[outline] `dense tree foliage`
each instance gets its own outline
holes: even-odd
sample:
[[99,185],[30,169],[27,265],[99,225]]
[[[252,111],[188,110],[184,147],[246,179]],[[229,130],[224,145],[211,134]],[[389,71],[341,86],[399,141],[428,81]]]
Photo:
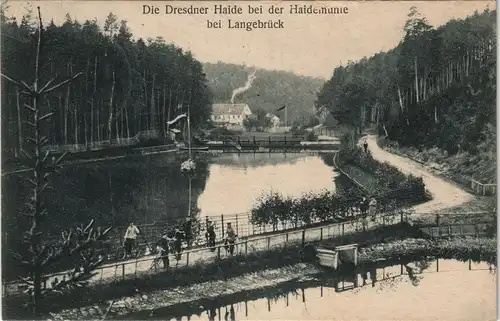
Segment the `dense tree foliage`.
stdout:
[[336,68],[331,79],[326,82],[317,97],[316,106],[318,110],[328,110],[342,124],[350,125],[358,130],[369,124],[377,124],[381,134],[404,145],[423,147],[437,146],[453,153],[459,150],[473,152],[476,145],[485,138],[490,126],[495,126],[496,104],[496,11],[485,10],[482,14],[476,13],[462,20],[452,20],[443,26],[434,29],[412,6],[404,27],[405,35],[397,47],[390,51],[376,54],[371,57]]
[[[257,69],[255,74],[255,78],[250,89],[235,98],[235,103],[247,103],[253,111],[256,108],[262,108],[265,112],[277,115],[281,121],[285,121],[285,110],[275,111],[286,104],[288,109],[288,121],[289,127],[296,119],[303,124],[308,122],[310,118],[314,113],[314,102],[316,94],[324,83],[323,79],[300,76],[290,72],[280,71],[273,71],[261,69]],[[214,95],[214,102],[229,103],[231,99],[233,90],[244,85],[250,73],[256,69],[241,65],[230,64],[219,62],[215,64],[205,63],[204,67],[210,87]]]
[[[55,113],[53,118],[44,129],[51,145],[76,144],[89,146],[98,141],[119,141],[126,137],[132,137],[142,131],[153,131],[166,138],[167,126],[166,121],[186,111],[190,104],[191,124],[196,127],[203,125],[211,113],[211,96],[202,65],[191,54],[159,37],[155,39],[133,39],[127,23],[110,13],[102,28],[94,21],[77,22],[67,15],[64,23],[58,27],[52,22],[46,27],[44,45],[41,58],[44,68],[40,70],[41,78],[47,81],[55,77],[55,83],[70,76],[82,73],[75,81],[54,91],[53,95],[42,102],[42,111]],[[2,50],[1,61],[3,74],[15,74],[21,79],[32,80],[34,65],[36,22],[28,12],[20,23],[2,14],[1,20],[2,34]],[[22,107],[26,102],[26,96],[11,84],[2,82],[2,130],[4,150],[18,153],[23,144],[24,129],[22,125],[26,120]],[[184,127],[185,120],[177,126]]]

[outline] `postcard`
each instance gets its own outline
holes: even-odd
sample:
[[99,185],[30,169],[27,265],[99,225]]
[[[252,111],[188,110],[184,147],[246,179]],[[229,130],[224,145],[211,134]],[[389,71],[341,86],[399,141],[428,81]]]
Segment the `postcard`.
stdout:
[[496,320],[497,263],[496,98],[497,17],[494,1],[78,1],[5,1],[0,6],[1,27],[2,255],[2,315],[4,319],[87,320],[479,320]]

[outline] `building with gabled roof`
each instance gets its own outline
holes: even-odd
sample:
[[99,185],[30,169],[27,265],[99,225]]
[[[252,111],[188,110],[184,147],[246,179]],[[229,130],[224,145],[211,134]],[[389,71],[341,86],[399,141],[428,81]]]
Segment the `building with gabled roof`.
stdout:
[[251,110],[247,104],[227,104],[219,103],[212,105],[212,112],[211,119],[214,124],[219,125],[236,125],[243,126],[243,122],[248,116],[252,114]]

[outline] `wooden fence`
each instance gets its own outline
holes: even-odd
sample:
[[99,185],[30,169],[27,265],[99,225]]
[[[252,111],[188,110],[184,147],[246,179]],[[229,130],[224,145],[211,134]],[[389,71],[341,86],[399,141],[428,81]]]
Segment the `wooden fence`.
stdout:
[[470,187],[474,192],[475,194],[483,196],[493,196],[497,194],[497,184],[484,184],[473,179],[470,179]]
[[[389,226],[403,222],[407,222],[414,225],[423,216],[430,222],[447,222],[439,227],[443,232],[439,231],[439,236],[452,236],[454,233],[445,233],[444,230],[449,231],[448,225],[452,225],[453,218],[465,215],[481,217],[482,219],[473,221],[482,229],[490,221],[489,217],[480,214],[492,214],[488,212],[456,214],[440,214],[424,213],[412,214],[406,211],[399,210],[373,216],[356,216],[353,220],[336,223],[328,223],[318,226],[285,231],[276,234],[241,237],[235,244],[235,255],[246,256],[265,251],[282,249],[286,247],[299,245],[304,246],[309,243],[360,232],[365,232],[380,227]],[[162,265],[160,258],[151,255],[146,257],[103,265],[96,269],[90,284],[102,284],[153,275],[159,272]],[[231,255],[227,251],[225,245],[220,242],[211,248],[196,248],[182,252],[180,258],[176,258],[175,254],[171,253],[169,257],[171,268],[175,269],[202,263],[207,264],[223,259],[230,259]],[[22,292],[25,288],[20,282],[3,282],[3,296],[16,295]],[[44,286],[49,289],[56,280],[61,280],[67,272],[60,272],[44,276]],[[159,265],[153,264],[155,259],[159,261]],[[467,229],[463,223],[462,230]],[[420,222],[423,227],[424,222]],[[473,233],[469,235],[479,235]]]
[[[300,245],[304,246],[308,243],[368,230],[383,226],[393,225],[408,220],[407,214],[395,212],[377,216],[372,219],[357,219],[346,222],[326,224],[321,226],[295,230],[264,236],[241,238],[235,243],[235,255],[245,256],[264,251],[275,250],[294,245]],[[141,258],[103,265],[95,270],[95,275],[90,279],[89,284],[99,284],[108,283],[155,274],[159,272],[162,265],[160,258],[158,266],[152,263],[159,257],[153,255]],[[224,244],[220,243],[211,248],[198,248],[182,252],[179,260],[172,252],[169,256],[171,268],[179,268],[201,263],[210,263],[222,259],[228,259],[232,256],[227,252]],[[25,289],[24,285],[18,282],[3,282],[3,296],[18,294]],[[44,288],[50,288],[54,282],[61,280],[68,275],[68,271],[44,275]]]

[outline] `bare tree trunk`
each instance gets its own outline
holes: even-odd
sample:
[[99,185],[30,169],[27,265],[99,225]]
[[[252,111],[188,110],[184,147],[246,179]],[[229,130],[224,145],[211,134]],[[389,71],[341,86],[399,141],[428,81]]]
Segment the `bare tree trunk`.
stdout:
[[120,143],[120,139],[119,124],[119,117],[118,113],[120,110],[117,104],[116,111],[116,112],[114,116],[115,124],[115,131],[116,139],[117,143]]
[[417,56],[415,56],[414,59],[414,64],[415,78],[415,82],[416,98],[416,102],[419,103],[419,94],[418,81],[417,64]]
[[[71,88],[71,84],[68,84],[67,91],[66,99],[64,123],[64,144],[67,144],[68,142],[68,124],[69,110],[70,92]],[[72,76],[71,74],[70,63],[69,61],[68,64],[68,70],[70,70],[70,77]],[[71,57],[70,61],[73,59]]]
[[400,88],[398,83],[397,87],[399,102],[402,114],[403,112],[404,114],[404,107],[402,98]]
[[[148,103],[147,90],[146,71],[145,67],[143,73],[144,95],[144,109],[147,110]],[[145,129],[149,129],[149,116],[148,118],[146,114],[146,118]],[[142,120],[141,122],[141,131],[142,129]],[[141,117],[142,119],[142,114]]]
[[165,139],[167,135],[166,134],[166,127],[165,129],[166,123],[165,116],[166,118],[166,90],[165,85],[164,83],[163,90],[163,107],[161,120],[162,124],[161,126],[163,134],[163,138]]
[[94,110],[95,98],[97,90],[96,86],[97,78],[97,56],[96,54],[94,61],[94,80],[93,84],[94,84],[93,88],[93,92],[91,101],[91,105],[90,118],[91,118],[90,125],[91,129],[90,130],[90,141],[92,145],[94,142]]
[[83,115],[84,119],[84,132],[85,136],[84,143],[87,148],[88,146],[88,130],[87,115],[85,114]]
[[[78,145],[78,128],[78,120],[77,109],[77,105],[76,101],[73,105],[74,126],[74,138],[75,146]],[[70,75],[72,75],[72,65],[71,63],[71,68]]]
[[427,98],[427,78],[428,80],[427,73],[427,69],[426,67],[424,72],[423,87],[423,99],[426,100]]
[[20,97],[19,88],[16,88],[16,94],[17,114],[17,123],[18,141],[16,155],[15,154],[16,158],[20,153],[23,148],[23,143],[22,124],[21,118],[20,101]]
[[108,137],[109,143],[111,143],[112,137],[112,130],[113,110],[113,100],[115,84],[115,72],[113,68],[112,77],[112,85],[110,99],[109,108],[108,129]]
[[[167,116],[167,121],[170,121],[171,113],[172,94],[172,90],[170,90],[169,93],[169,102]],[[169,127],[170,127],[168,123],[167,122],[166,128],[168,134],[169,132]]]
[[125,120],[126,124],[127,138],[130,138],[130,127],[128,113],[127,109],[125,109]]
[[156,78],[154,73],[152,77],[151,97],[151,106],[150,110],[151,116],[150,121],[151,121],[150,125],[150,129],[153,130],[155,129],[154,122],[155,124],[155,99],[154,94],[155,82]]
[[470,55],[468,49],[467,51],[465,67],[465,76],[468,77],[469,77],[469,73],[470,61]]

